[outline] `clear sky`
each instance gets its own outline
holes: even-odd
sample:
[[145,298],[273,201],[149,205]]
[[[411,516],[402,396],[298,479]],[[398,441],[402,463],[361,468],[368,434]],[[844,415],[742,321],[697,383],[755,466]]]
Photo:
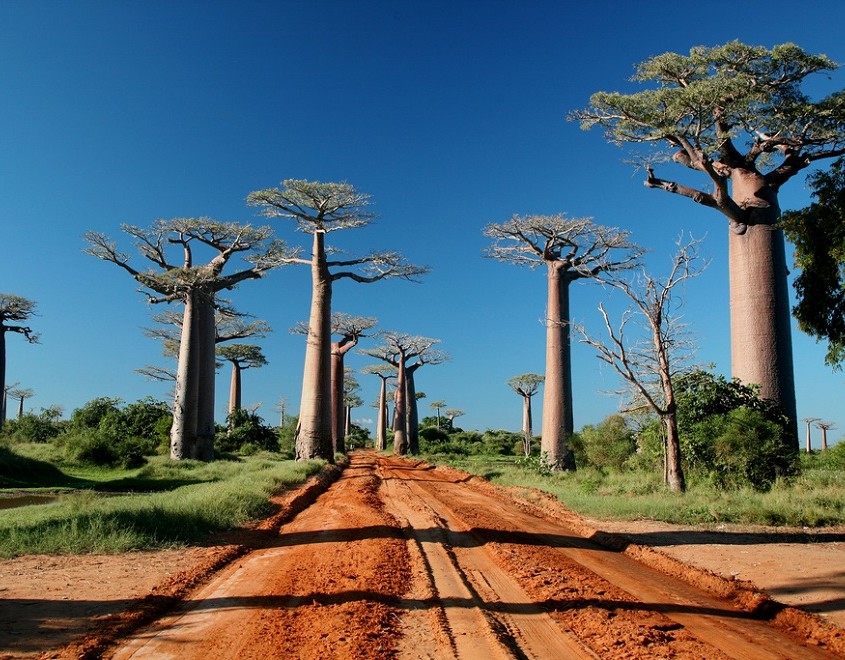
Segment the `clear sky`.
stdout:
[[[636,63],[652,55],[738,40],[768,47],[788,41],[845,63],[845,5],[839,0],[807,2],[713,0],[705,6],[644,2],[322,0],[263,2],[172,2],[1,0],[0,13],[0,290],[36,300],[39,314],[30,324],[42,340],[35,346],[9,334],[7,380],[36,390],[27,410],[60,404],[66,413],[97,396],[166,398],[168,386],[148,381],[133,371],[147,364],[166,364],[158,345],[143,335],[153,311],[126,272],[83,253],[85,230],[108,233],[131,251],[120,224],[148,226],[158,218],[193,216],[265,224],[243,201],[248,193],[293,178],[349,182],[371,196],[380,219],[370,227],[331,235],[333,244],[355,253],[388,248],[432,269],[420,285],[400,281],[361,285],[344,280],[335,286],[334,311],[377,317],[381,328],[439,338],[452,360],[416,373],[422,416],[437,398],[466,413],[457,421],[463,428],[520,428],[521,402],[505,383],[513,375],[544,370],[545,274],[485,259],[482,227],[518,214],[563,212],[631,230],[633,240],[650,249],[649,268],[663,273],[681,231],[701,237],[711,266],[687,288],[685,316],[699,344],[698,360],[729,376],[726,220],[714,212],[642,185],[643,175],[625,162],[626,151],[607,144],[599,130],[584,132],[566,114],[587,105],[593,91],[636,90],[628,80]],[[275,331],[261,343],[270,365],[244,374],[244,403],[275,422],[274,403],[285,396],[289,413],[298,411],[304,340],[288,330],[309,315],[308,268],[291,266],[244,284],[230,295],[236,307],[270,323]],[[834,421],[833,440],[845,433],[844,376],[823,365],[824,348],[793,328],[798,414]],[[574,346],[575,427],[598,422],[617,409],[619,382],[586,345]],[[572,299],[573,318],[598,331],[596,305],[612,295],[596,286],[577,282]],[[801,208],[811,199],[801,175],[783,188],[782,208]],[[845,87],[845,71],[815,79],[812,90],[821,95]],[[225,419],[228,368],[219,375],[217,421]],[[308,247],[307,237],[275,219],[279,237]],[[365,402],[376,398],[378,378],[361,374]],[[347,362],[356,369],[373,361],[354,353]],[[369,404],[353,413],[362,422],[374,416]]]

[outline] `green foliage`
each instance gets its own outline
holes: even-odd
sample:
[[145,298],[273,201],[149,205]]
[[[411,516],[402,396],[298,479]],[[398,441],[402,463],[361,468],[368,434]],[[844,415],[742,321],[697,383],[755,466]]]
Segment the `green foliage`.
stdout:
[[161,462],[144,468],[147,480],[175,484],[168,491],[143,495],[100,497],[91,492],[75,493],[61,498],[56,503],[7,510],[0,520],[0,556],[11,557],[23,554],[41,553],[123,552],[131,550],[159,548],[204,541],[209,533],[232,528],[270,512],[269,496],[286,487],[298,484],[320,469],[321,463],[314,461],[297,462],[272,460],[262,454],[239,462],[219,461],[210,464],[193,461],[172,462],[162,458]]
[[808,178],[816,201],[804,209],[783,213],[781,224],[787,237],[795,246],[795,263],[801,271],[794,282],[798,300],[793,313],[803,331],[820,340],[828,340],[828,350],[825,358],[826,364],[840,369],[845,358],[845,161],[841,158],[834,163],[829,171],[820,171]]
[[101,421],[108,413],[119,413],[119,407],[122,401],[120,398],[99,397],[94,399],[71,413],[70,426],[74,429],[94,429],[98,428]]
[[777,478],[793,471],[791,455],[782,442],[782,428],[757,410],[741,407],[722,415],[713,415],[691,426],[681,438],[683,455],[690,468],[706,475],[713,484],[721,488],[735,488],[749,487],[763,491],[770,489]]
[[42,409],[41,414],[25,413],[16,419],[7,421],[0,432],[0,437],[7,439],[12,443],[31,442],[46,443],[60,434],[66,425],[56,419],[55,411],[51,409]]
[[349,432],[345,439],[346,445],[350,450],[373,446],[373,442],[369,430],[351,423]]
[[636,452],[636,444],[633,431],[627,424],[626,419],[620,415],[611,415],[597,426],[587,425],[580,431],[577,443],[581,454],[586,463],[600,469],[610,468],[622,470],[629,458]]
[[[450,464],[506,486],[545,491],[555,496],[567,507],[583,515],[600,519],[650,519],[679,524],[722,523],[802,526],[842,525],[845,521],[845,479],[841,470],[833,470],[822,465],[823,455],[810,456],[801,475],[776,479],[768,491],[763,492],[748,488],[729,490],[715,489],[707,479],[691,474],[685,494],[666,491],[660,471],[601,471],[591,467],[573,472],[545,472],[538,457],[508,459],[483,456],[437,457],[437,462]],[[530,490],[521,490],[526,498],[534,499]]]
[[275,452],[279,451],[279,439],[275,430],[264,424],[264,420],[254,412],[244,409],[240,409],[233,412],[228,419],[229,427],[218,432],[215,439],[215,446],[218,451],[225,452],[237,452],[242,450],[245,445],[250,445],[249,452],[258,449]]

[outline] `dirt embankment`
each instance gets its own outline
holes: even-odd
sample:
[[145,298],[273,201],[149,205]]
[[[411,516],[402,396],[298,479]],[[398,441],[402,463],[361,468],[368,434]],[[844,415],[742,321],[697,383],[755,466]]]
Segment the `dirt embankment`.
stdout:
[[[281,514],[258,529],[242,531],[219,546],[164,553],[137,553],[115,558],[25,558],[0,563],[0,657],[54,657],[176,658],[189,659],[290,657],[311,658],[669,658],[788,658],[845,657],[845,635],[833,622],[778,605],[744,583],[693,568],[670,555],[676,547],[699,555],[685,560],[707,568],[706,544],[700,530],[690,530],[696,543],[684,543],[681,529],[655,543],[664,552],[631,543],[617,534],[601,533],[550,499],[537,494],[518,498],[464,473],[361,452],[328,491],[291,520],[290,502],[280,502]],[[658,540],[657,530],[641,531],[641,540]],[[835,619],[837,597],[823,603]],[[299,510],[314,498],[299,495]],[[839,572],[839,608],[845,579]],[[60,648],[88,628],[82,639]],[[758,544],[771,553],[778,544]]]

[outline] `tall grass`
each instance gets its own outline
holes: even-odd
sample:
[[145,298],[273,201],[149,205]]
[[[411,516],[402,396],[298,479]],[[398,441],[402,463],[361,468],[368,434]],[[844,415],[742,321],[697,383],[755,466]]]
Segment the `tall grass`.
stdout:
[[616,520],[648,519],[678,524],[727,523],[811,527],[845,525],[845,470],[825,467],[822,461],[805,460],[802,472],[798,476],[778,479],[768,492],[760,492],[749,488],[733,490],[716,488],[704,476],[689,474],[687,492],[680,494],[671,492],[663,487],[660,474],[638,471],[620,472],[587,468],[568,473],[543,473],[519,463],[514,459],[483,457],[426,457],[433,462],[447,463],[505,486],[536,489],[552,494],[566,506],[579,514],[599,519]]
[[317,461],[299,462],[275,460],[263,454],[237,462],[231,461],[204,463],[189,461],[174,463],[160,459],[134,473],[130,479],[149,488],[153,483],[180,484],[168,491],[143,494],[104,496],[91,491],[78,491],[63,495],[54,503],[6,510],[0,518],[0,556],[9,557],[33,553],[121,552],[132,550],[171,547],[203,540],[211,532],[232,528],[270,512],[269,497],[283,488],[300,483],[319,470],[321,463]]

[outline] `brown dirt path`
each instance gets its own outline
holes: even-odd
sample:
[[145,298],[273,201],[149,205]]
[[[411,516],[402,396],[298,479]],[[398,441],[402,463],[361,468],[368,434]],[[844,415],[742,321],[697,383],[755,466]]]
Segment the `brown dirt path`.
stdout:
[[[312,505],[278,531],[240,534],[239,542],[155,558],[158,552],[107,558],[74,558],[81,572],[86,561],[98,562],[95,573],[70,573],[38,598],[21,598],[29,578],[19,562],[35,561],[55,576],[71,567],[61,558],[22,558],[0,563],[0,658],[37,658],[37,649],[57,648],[68,635],[78,635],[86,616],[100,628],[87,639],[41,657],[200,658],[512,658],[800,658],[845,657],[843,630],[789,608],[772,607],[759,593],[672,559],[671,553],[681,536],[675,535],[654,543],[661,552],[597,530],[549,498],[534,494],[530,502],[464,473],[370,453],[358,453],[338,481]],[[182,601],[183,607],[109,651],[101,632],[112,622],[123,623],[146,604],[172,606]],[[136,574],[136,593],[131,597],[106,582],[120,558],[129,583],[131,561],[148,574],[146,583]],[[205,567],[175,574],[149,591],[155,576],[182,566],[173,560]],[[193,591],[189,588],[228,562],[212,579]],[[16,632],[15,620],[38,624]],[[656,542],[656,529],[641,536]]]
[[574,530],[524,509],[485,484],[469,483],[464,475],[369,453],[355,455],[349,468],[324,496],[282,529],[276,543],[245,556],[188,599],[184,609],[130,640],[113,658],[260,658],[292,655],[302,658],[430,657],[435,658],[669,658],[819,658],[832,656],[741,610],[736,603],[720,599],[583,538]]

